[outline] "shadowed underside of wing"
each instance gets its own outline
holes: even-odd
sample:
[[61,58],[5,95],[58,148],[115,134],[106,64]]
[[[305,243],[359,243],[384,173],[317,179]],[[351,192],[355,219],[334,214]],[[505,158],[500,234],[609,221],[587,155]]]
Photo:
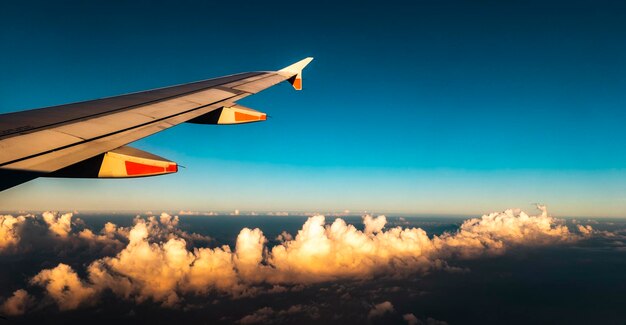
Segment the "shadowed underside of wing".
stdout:
[[[41,176],[70,177],[83,177],[71,174],[73,165],[84,164],[105,154],[132,142],[184,122],[211,124],[238,124],[265,120],[265,114],[234,104],[238,100],[261,91],[287,79],[298,90],[301,86],[301,75],[301,71],[313,58],[307,58],[278,71],[244,73],[176,86],[91,101],[33,110],[0,115],[0,191]],[[158,175],[170,172],[160,172],[118,176],[123,177]]]

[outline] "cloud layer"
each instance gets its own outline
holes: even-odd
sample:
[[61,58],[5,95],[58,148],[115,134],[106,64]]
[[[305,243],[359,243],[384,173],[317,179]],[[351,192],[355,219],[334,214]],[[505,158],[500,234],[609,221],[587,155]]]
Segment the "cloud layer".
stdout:
[[[175,307],[184,304],[185,296],[215,293],[239,297],[286,290],[290,287],[343,279],[361,280],[381,276],[399,277],[441,269],[453,271],[457,269],[448,265],[452,260],[502,254],[509,248],[524,246],[539,246],[573,242],[592,234],[594,230],[588,226],[571,231],[559,221],[549,216],[544,207],[539,207],[542,213],[532,216],[520,210],[508,210],[465,221],[456,232],[430,236],[422,229],[396,227],[385,229],[388,220],[383,216],[363,218],[364,228],[363,232],[339,218],[328,224],[322,215],[310,217],[295,235],[284,232],[278,238],[280,243],[272,247],[267,246],[268,241],[260,229],[241,229],[233,251],[229,246],[212,247],[197,247],[199,242],[210,242],[211,238],[184,232],[178,228],[178,218],[163,214],[159,217],[136,218],[133,227],[125,228],[109,223],[97,234],[88,229],[78,230],[80,223],[76,223],[71,214],[44,213],[41,218],[33,216],[3,216],[0,252],[8,252],[22,246],[21,225],[42,220],[47,227],[47,233],[58,241],[74,240],[84,245],[102,248],[107,247],[112,253],[92,261],[85,269],[86,276],[81,278],[74,269],[64,263],[41,271],[30,280],[31,285],[42,288],[61,310],[69,310],[95,303],[102,293],[110,292],[123,299],[139,303],[153,301],[167,307]],[[11,305],[10,300],[24,301],[24,296],[31,297],[22,289],[18,294],[6,301],[5,305]],[[250,315],[250,319],[272,315],[281,311],[259,310],[258,315]],[[372,308],[372,317],[389,310],[385,304]]]

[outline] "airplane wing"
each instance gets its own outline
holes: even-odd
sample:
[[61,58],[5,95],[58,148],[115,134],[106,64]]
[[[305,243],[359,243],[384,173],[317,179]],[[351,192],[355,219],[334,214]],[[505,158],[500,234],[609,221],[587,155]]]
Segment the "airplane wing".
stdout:
[[150,176],[173,173],[179,169],[176,163],[152,154],[125,145],[184,122],[207,124],[235,124],[262,121],[266,119],[266,114],[235,104],[238,100],[261,91],[283,81],[289,81],[296,90],[302,90],[302,69],[314,58],[306,58],[279,71],[253,72],[243,73],[186,84],[77,103],[0,115],[0,191],[39,177],[121,178]]

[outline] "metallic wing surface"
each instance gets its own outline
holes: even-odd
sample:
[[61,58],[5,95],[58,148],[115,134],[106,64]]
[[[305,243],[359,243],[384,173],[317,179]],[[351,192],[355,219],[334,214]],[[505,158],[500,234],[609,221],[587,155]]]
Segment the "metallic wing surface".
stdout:
[[302,89],[302,70],[313,58],[307,58],[278,71],[253,72],[243,73],[185,84],[101,99],[0,115],[0,191],[39,177],[114,178],[152,176],[172,173],[178,170],[177,164],[164,158],[125,145],[184,122],[207,124],[235,124],[262,121],[266,119],[266,114],[235,104],[238,100],[259,92],[283,81],[289,81],[296,90]]

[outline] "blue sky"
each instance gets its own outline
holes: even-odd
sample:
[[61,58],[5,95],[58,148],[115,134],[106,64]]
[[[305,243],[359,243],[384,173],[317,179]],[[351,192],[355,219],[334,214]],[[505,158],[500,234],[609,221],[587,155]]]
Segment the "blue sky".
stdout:
[[543,202],[557,215],[626,216],[626,127],[626,42],[626,5],[617,1],[470,1],[300,2],[193,2],[104,1],[99,3],[30,1],[0,4],[0,112],[16,111],[126,93],[246,71],[278,69],[309,55],[316,59],[304,72],[304,92],[295,92],[285,83],[240,102],[273,116],[265,123],[236,126],[182,125],[132,144],[137,147],[168,158],[188,167],[175,175],[133,180],[38,180],[1,193],[0,209],[197,210],[253,210],[360,211],[475,214],[515,207],[530,208],[530,203]]

